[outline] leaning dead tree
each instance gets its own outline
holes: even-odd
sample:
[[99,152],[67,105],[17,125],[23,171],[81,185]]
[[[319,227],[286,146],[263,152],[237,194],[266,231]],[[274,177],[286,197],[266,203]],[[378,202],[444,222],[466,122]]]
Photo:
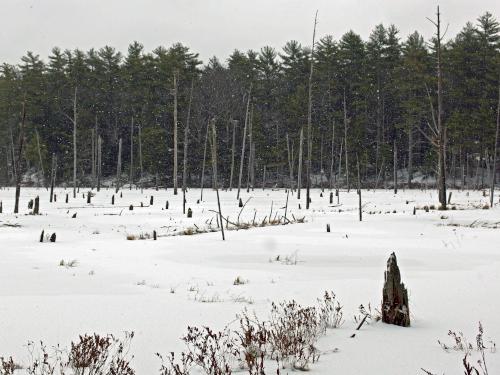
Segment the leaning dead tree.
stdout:
[[312,89],[312,85],[314,62],[314,56],[315,38],[317,22],[317,17],[318,11],[316,11],[314,23],[312,43],[310,59],[310,70],[308,86],[308,120],[307,131],[308,143],[307,166],[306,197],[306,209],[309,209],[310,199],[311,174],[312,148]]
[[225,240],[223,218],[221,210],[220,200],[217,179],[217,151],[216,134],[215,119],[212,119],[211,123],[212,133],[211,145],[212,155],[213,177],[213,185],[216,192],[218,208],[219,219],[221,230],[222,235],[222,239]]
[[436,37],[435,37],[437,61],[437,111],[435,110],[430,93],[427,87],[427,93],[429,100],[431,109],[432,125],[428,122],[427,123],[433,136],[429,137],[424,131],[423,133],[434,147],[438,155],[438,175],[437,184],[439,196],[439,200],[442,209],[446,209],[446,159],[446,126],[442,119],[442,115],[443,111],[442,106],[442,79],[441,56],[441,43],[444,37],[441,33],[441,23],[439,5],[437,8],[437,21],[427,18],[436,28]]
[[497,158],[497,153],[499,133],[500,123],[500,85],[499,83],[498,97],[497,112],[496,131],[494,143],[493,163],[493,167],[491,179],[490,204],[490,207],[493,207],[494,194],[496,178]]
[[382,312],[382,321],[385,323],[406,327],[410,327],[410,317],[408,295],[405,285],[401,281],[401,276],[399,268],[397,264],[397,259],[394,252],[392,253],[387,262],[387,269],[384,276],[385,281],[383,289]]
[[16,215],[19,211],[19,203],[21,184],[22,177],[21,166],[23,153],[24,141],[25,143],[24,134],[24,127],[26,115],[25,101],[23,101],[22,108],[22,113],[20,125],[19,139],[18,148],[18,153],[16,161],[16,168],[17,172],[16,177],[15,203],[14,212]]
[[240,166],[238,182],[237,199],[241,198],[240,197],[241,182],[242,182],[243,167],[245,159],[245,154],[247,131],[247,127],[249,119],[249,113],[251,98],[252,86],[251,84],[249,91],[247,101],[245,120],[244,127],[242,145],[241,153]]

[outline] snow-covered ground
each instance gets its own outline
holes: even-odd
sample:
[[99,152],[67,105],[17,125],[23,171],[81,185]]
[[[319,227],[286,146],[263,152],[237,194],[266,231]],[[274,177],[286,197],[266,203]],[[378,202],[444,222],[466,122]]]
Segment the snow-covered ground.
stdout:
[[[111,205],[112,190],[100,190],[88,205],[81,191],[74,200],[71,190],[56,189],[57,202],[49,203],[49,192],[44,189],[22,188],[19,215],[13,215],[14,188],[0,190],[3,212],[0,216],[0,356],[12,355],[21,362],[27,359],[26,343],[30,340],[66,345],[84,332],[112,333],[121,336],[124,331],[135,331],[131,349],[135,356],[133,364],[139,374],[155,374],[160,364],[153,353],[183,350],[180,338],[188,325],[207,325],[219,329],[234,320],[237,313],[246,307],[265,319],[272,301],[295,299],[303,305],[314,304],[325,290],[334,290],[344,308],[346,323],[319,340],[319,348],[326,352],[311,368],[312,374],[421,374],[421,366],[440,374],[461,374],[462,353],[443,351],[436,340],[448,341],[448,329],[462,331],[474,342],[478,321],[482,322],[487,336],[500,341],[500,227],[500,205],[488,210],[478,208],[489,201],[481,192],[453,191],[452,202],[457,204],[457,210],[426,212],[420,209],[413,215],[413,206],[437,205],[436,191],[363,191],[364,216],[361,223],[358,218],[356,190],[340,192],[340,205],[329,205],[329,191],[312,190],[311,210],[305,211],[305,190],[301,201],[290,193],[287,217],[305,217],[306,223],[301,223],[226,232],[226,241],[222,241],[220,232],[178,236],[172,235],[192,228],[217,227],[214,210],[217,206],[214,192],[205,188],[203,202],[199,203],[200,191],[192,188],[186,195],[187,206],[193,209],[193,219],[182,214],[182,191],[175,197],[172,191],[122,190],[123,197],[115,195],[115,206]],[[397,256],[403,279],[409,290],[412,327],[404,328],[378,323],[366,325],[352,338],[356,325],[353,319],[360,304],[380,305],[386,259],[394,251]],[[240,217],[240,222],[262,221],[266,217],[283,216],[287,194],[283,191],[242,191],[243,202],[250,198]],[[235,190],[221,193],[222,213],[234,222],[240,211]],[[500,373],[500,354],[487,354],[490,374]],[[28,215],[28,200],[40,196],[40,216]],[[49,234],[56,232],[58,241],[39,243],[41,230]],[[158,240],[127,240],[127,236],[149,235],[157,230]],[[232,285],[237,276],[249,282],[243,285]],[[59,266],[62,259],[66,264],[75,260],[73,267]],[[275,261],[279,254],[281,260],[288,257],[292,262]],[[69,204],[63,203],[67,192],[70,196]],[[331,233],[326,232],[326,223],[331,224]],[[149,206],[150,195],[154,197],[154,204]]]

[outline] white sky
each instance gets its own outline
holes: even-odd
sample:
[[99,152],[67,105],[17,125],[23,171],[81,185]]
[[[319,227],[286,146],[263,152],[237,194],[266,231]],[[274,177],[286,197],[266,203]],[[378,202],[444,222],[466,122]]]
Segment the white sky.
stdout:
[[500,19],[500,0],[265,0],[4,0],[0,0],[0,62],[19,63],[20,57],[30,50],[44,58],[49,54],[52,47],[89,49],[110,45],[125,53],[129,43],[136,40],[144,44],[147,52],[160,45],[169,46],[176,42],[181,42],[200,54],[205,63],[214,54],[224,61],[235,48],[245,51],[249,49],[258,50],[266,44],[280,49],[287,40],[295,39],[305,45],[311,44],[312,25],[315,11],[319,10],[318,36],[331,34],[337,39],[351,28],[365,39],[377,23],[396,24],[403,39],[416,29],[428,38],[433,32],[433,27],[425,17],[434,15],[436,7],[440,3],[444,23],[449,23],[448,37],[452,37],[469,21],[473,21],[487,10]]

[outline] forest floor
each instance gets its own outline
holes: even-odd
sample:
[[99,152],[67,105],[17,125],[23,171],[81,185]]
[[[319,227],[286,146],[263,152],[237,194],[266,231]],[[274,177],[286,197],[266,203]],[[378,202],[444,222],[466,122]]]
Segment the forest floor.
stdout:
[[[287,218],[306,218],[304,223],[225,231],[226,241],[222,241],[220,232],[175,236],[216,227],[216,192],[205,188],[203,201],[199,203],[200,189],[191,189],[186,193],[187,205],[193,212],[193,219],[182,213],[182,190],[175,197],[172,190],[125,190],[115,195],[115,205],[111,205],[112,190],[100,190],[88,205],[82,188],[74,200],[71,189],[56,188],[57,202],[50,203],[47,189],[22,188],[19,214],[13,214],[14,188],[0,190],[3,212],[0,216],[0,356],[13,356],[21,363],[28,361],[27,341],[42,341],[48,345],[67,345],[83,333],[111,333],[123,338],[123,331],[135,331],[130,351],[134,354],[133,365],[139,375],[157,373],[160,364],[155,354],[183,350],[181,338],[188,326],[207,325],[219,330],[233,321],[244,308],[265,319],[272,303],[294,299],[302,305],[314,305],[326,290],[334,291],[343,307],[345,322],[340,328],[331,330],[319,340],[320,360],[310,366],[312,374],[422,374],[422,367],[438,374],[461,374],[463,353],[443,351],[437,341],[454,344],[448,336],[448,330],[461,331],[474,344],[479,320],[483,325],[486,338],[500,340],[500,204],[491,209],[481,209],[490,199],[480,191],[453,191],[451,202],[457,209],[445,211],[414,209],[437,204],[436,191],[400,190],[396,195],[391,191],[363,191],[363,222],[358,220],[358,197],[355,190],[340,190],[340,203],[329,204],[329,191],[313,190],[311,208],[305,211],[305,190],[299,202],[295,194],[289,194]],[[355,331],[359,305],[380,306],[386,262],[391,252],[395,252],[409,295],[412,327],[404,328],[373,322]],[[264,218],[284,216],[287,196],[284,190],[257,190],[241,193],[243,202],[250,198],[240,216],[240,222],[262,222]],[[240,209],[235,191],[220,192],[223,215],[236,223]],[[487,353],[489,374],[500,374],[500,354]],[[29,215],[28,200],[40,196],[40,215]],[[57,233],[56,243],[38,241],[42,230],[47,234]],[[268,373],[276,374],[276,366],[271,362]],[[157,242],[150,238],[154,229],[158,235]],[[244,285],[233,285],[238,276]],[[478,354],[473,353],[471,361],[475,364]],[[326,224],[331,224],[331,233],[326,233]],[[64,203],[66,192],[70,203]]]

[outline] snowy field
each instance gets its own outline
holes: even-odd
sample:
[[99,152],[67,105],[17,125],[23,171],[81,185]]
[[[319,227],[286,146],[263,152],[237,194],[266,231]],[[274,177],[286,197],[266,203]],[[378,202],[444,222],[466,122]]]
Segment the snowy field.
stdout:
[[[226,241],[222,241],[220,232],[178,236],[174,234],[217,227],[214,210],[217,206],[214,191],[204,189],[204,201],[199,203],[200,191],[194,188],[186,193],[187,205],[193,212],[193,219],[182,214],[182,191],[175,197],[173,191],[135,190],[124,189],[111,206],[112,190],[100,190],[88,205],[83,188],[74,200],[71,189],[56,189],[57,202],[49,203],[49,192],[44,189],[22,188],[19,215],[13,215],[14,188],[0,190],[3,212],[0,216],[0,356],[14,356],[20,363],[27,360],[26,342],[42,340],[48,345],[67,345],[83,333],[112,333],[123,338],[123,331],[135,331],[131,351],[135,356],[133,364],[139,375],[157,373],[160,363],[154,354],[183,350],[181,339],[188,325],[208,325],[218,330],[235,320],[235,316],[245,308],[265,319],[272,302],[294,299],[304,305],[313,305],[326,289],[334,291],[343,306],[346,321],[341,328],[330,330],[318,343],[323,353],[318,363],[312,364],[310,374],[374,374],[387,375],[422,374],[422,367],[439,374],[461,374],[463,353],[443,351],[436,340],[451,343],[447,330],[462,331],[474,343],[479,320],[483,324],[487,338],[500,341],[500,207],[498,203],[493,209],[480,209],[490,200],[480,192],[453,191],[452,202],[457,209],[444,212],[417,210],[413,216],[413,206],[437,205],[436,191],[363,191],[364,214],[362,223],[358,218],[356,190],[340,192],[340,205],[329,203],[329,191],[312,190],[311,210],[305,211],[305,190],[301,202],[294,194],[289,196],[287,218],[305,218],[305,223],[226,231]],[[361,304],[379,307],[387,258],[393,250],[397,256],[403,280],[408,287],[412,322],[410,329],[378,323],[365,324],[358,333],[353,317]],[[249,192],[242,191],[243,202],[250,198],[240,217],[240,222],[261,222],[267,217],[284,216],[286,191],[257,190]],[[221,193],[222,214],[234,222],[241,211],[234,191]],[[487,354],[489,374],[500,374],[500,354]],[[28,200],[40,196],[40,215],[28,215]],[[41,230],[57,234],[57,242],[39,243]],[[155,229],[159,240],[138,238],[151,236]],[[245,281],[244,285],[232,285],[237,277]],[[268,373],[276,374],[275,365],[270,364]],[[69,203],[63,203],[67,192],[70,196]],[[326,224],[331,224],[331,233],[326,233]],[[155,203],[149,207],[151,194]]]

